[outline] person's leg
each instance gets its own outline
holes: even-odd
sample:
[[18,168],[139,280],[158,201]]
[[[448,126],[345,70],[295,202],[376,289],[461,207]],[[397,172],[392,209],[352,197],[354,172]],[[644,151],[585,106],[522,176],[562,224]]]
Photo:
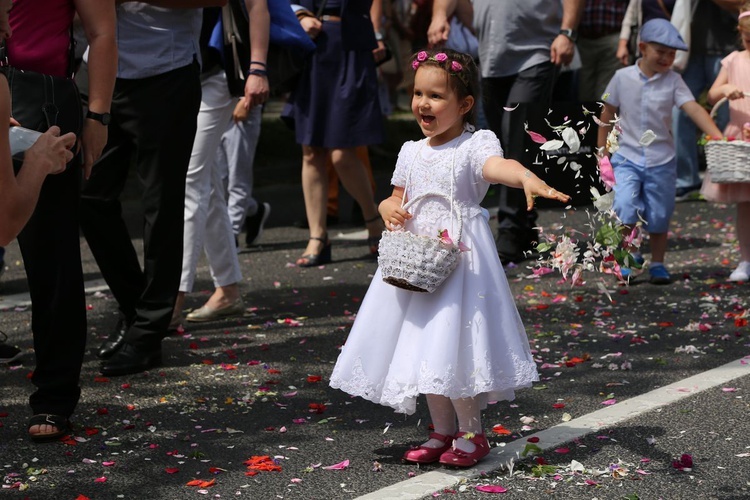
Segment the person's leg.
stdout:
[[[435,433],[445,436],[454,436],[457,430],[456,423],[456,412],[452,401],[445,396],[433,394],[426,394],[426,400]],[[435,438],[431,438],[422,445],[429,448],[439,448],[445,445],[444,441]]]
[[[29,398],[32,414],[53,414],[68,418],[73,413],[80,397],[79,377],[84,356],[87,332],[84,288],[80,249],[79,228],[80,165],[72,163],[64,173],[48,177],[44,182],[36,209],[18,238],[27,276],[32,305],[32,328],[36,364],[32,377],[36,390]],[[29,430],[31,434],[48,433],[60,430],[48,425],[32,426]]]
[[578,97],[579,101],[584,102],[599,100],[602,94],[596,95],[598,80],[599,65],[601,62],[598,58],[598,45],[602,39],[599,38],[595,39],[582,37],[578,39],[576,46],[581,60],[581,67],[579,71]]
[[360,206],[367,228],[370,237],[377,237],[382,233],[383,224],[379,217],[378,209],[375,203],[372,187],[364,164],[358,156],[355,148],[348,148],[344,149],[332,149],[331,154],[331,159],[343,186]]
[[[595,82],[592,94],[581,101],[600,101],[609,82],[613,77],[615,72],[624,66],[616,56],[619,40],[619,31],[618,33],[607,35],[599,39],[596,55],[597,60],[596,64],[597,72],[593,77]],[[582,76],[579,80],[579,85],[583,84]]]
[[[219,73],[203,80],[201,103],[198,115],[196,132],[185,181],[184,216],[184,231],[182,261],[182,273],[179,287],[179,291],[188,293],[192,291],[196,273],[197,262],[203,252],[204,244],[208,250],[211,238],[218,238],[217,244],[225,245],[235,254],[233,236],[230,227],[228,236],[223,233],[228,216],[223,195],[223,186],[214,163],[222,136],[231,122],[234,100],[229,93],[224,74]],[[223,209],[223,217],[215,211],[216,196]],[[226,237],[230,238],[228,246]]]
[[741,202],[737,204],[737,215],[736,228],[740,253],[741,260],[745,262],[750,262],[750,202]]
[[[677,175],[676,194],[678,199],[684,199],[692,193],[700,190],[701,182],[699,170],[697,142],[697,130],[695,125],[685,112],[675,107],[673,113],[672,130],[675,142],[677,161]],[[717,68],[716,60],[721,58],[692,54],[689,59],[688,63],[682,75],[683,79],[697,100],[706,87],[712,84],[718,74],[721,65]]]
[[[453,400],[452,401],[458,421],[458,431],[461,433],[478,434],[483,434],[481,419],[481,411],[479,401],[475,398],[465,398]],[[470,453],[476,450],[475,444],[465,438],[461,437],[456,439],[454,446],[459,449]]]
[[747,282],[750,278],[750,201],[736,203],[737,207],[736,230],[740,254],[740,261],[735,269],[730,275],[728,280],[735,282]]
[[[258,106],[251,110],[246,121],[232,124],[222,137],[222,145],[219,149],[219,155],[225,158],[227,173],[228,210],[234,234],[238,236],[242,230],[246,217],[253,217],[258,212],[258,204],[253,196],[254,172],[253,168],[257,146],[261,130],[262,116],[262,108]],[[220,162],[219,166],[223,172],[224,164]]]
[[652,256],[651,261],[651,265],[660,263],[664,265],[664,261],[667,247],[668,237],[668,232],[654,233],[649,232],[649,244]]
[[317,256],[322,252],[327,242],[326,211],[328,184],[326,169],[326,162],[329,151],[323,148],[303,145],[302,172],[302,184],[307,220],[311,237],[301,258],[297,260],[298,265],[308,265],[311,260],[308,256]]
[[[181,273],[185,194],[185,176],[195,133],[196,118],[200,104],[200,85],[198,64],[193,64],[153,77],[136,80],[119,81],[116,94],[122,97],[113,108],[113,117],[137,148],[137,176],[140,183],[144,218],[144,256],[143,287],[135,299],[135,319],[125,334],[123,345],[100,368],[103,374],[112,376],[141,372],[161,362],[161,340],[167,333],[176,299]],[[112,255],[104,253],[96,256],[98,262],[108,262],[112,268],[106,282],[128,282],[127,271],[119,261],[112,264]],[[121,233],[115,235],[132,249],[132,243],[123,223]],[[104,231],[100,226],[90,225],[89,232]],[[100,176],[104,163],[94,167],[93,181],[98,169]],[[98,193],[91,187],[90,195],[95,198]]]
[[186,172],[190,160],[201,96],[198,64],[192,64],[163,75],[142,80],[137,97],[134,101],[136,119],[130,122],[138,153],[136,167],[143,190],[141,199],[144,212],[144,263],[146,286],[137,304],[135,321],[126,335],[126,341],[135,347],[147,350],[158,349],[170,322],[179,286],[182,264]]
[[[483,79],[483,87],[485,110],[491,129],[497,133],[497,118],[500,117],[500,140],[506,157],[523,162],[526,156],[524,124],[528,121],[528,114],[534,112],[546,112],[557,75],[557,68],[551,63],[543,63],[530,68],[511,78]],[[498,185],[499,198],[498,219],[498,252],[503,262],[517,262],[524,259],[523,252],[529,250],[538,237],[534,228],[537,215],[535,210],[527,211],[523,190]],[[498,112],[505,107],[514,107],[519,103],[523,103],[511,112]],[[499,100],[504,94],[507,96],[503,102]]]

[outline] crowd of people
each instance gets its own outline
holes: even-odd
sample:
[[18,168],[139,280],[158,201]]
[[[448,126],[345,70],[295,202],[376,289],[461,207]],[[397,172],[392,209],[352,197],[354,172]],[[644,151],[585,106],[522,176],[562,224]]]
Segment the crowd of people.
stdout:
[[[296,265],[314,267],[333,260],[326,221],[331,178],[336,177],[360,206],[370,254],[378,256],[381,231],[405,228],[417,234],[434,235],[437,225],[451,227],[452,205],[430,202],[405,210],[405,201],[436,192],[457,203],[465,224],[463,242],[469,249],[445,283],[432,294],[417,294],[384,283],[377,272],[331,378],[332,386],[406,413],[413,413],[416,397],[425,393],[435,430],[424,444],[403,456],[408,461],[470,467],[489,452],[479,415],[487,399],[512,399],[514,392],[538,379],[523,328],[505,277],[502,265],[524,260],[537,242],[535,197],[567,202],[569,198],[526,169],[525,125],[532,116],[552,108],[561,74],[577,66],[578,100],[602,102],[599,156],[611,156],[616,177],[614,210],[626,227],[644,219],[650,239],[650,281],[656,285],[672,282],[664,262],[669,224],[675,202],[701,189],[706,199],[737,204],[741,262],[729,279],[746,281],[750,272],[750,184],[723,185],[700,179],[694,125],[713,138],[724,134],[698,100],[708,87],[708,102],[731,99],[727,134],[740,135],[749,114],[744,92],[750,85],[750,8],[737,0],[373,0],[302,0],[289,4],[302,32],[316,43],[283,112],[302,150],[301,173],[309,240]],[[28,433],[37,442],[66,435],[80,395],[79,377],[87,338],[79,233],[80,228],[118,305],[119,319],[98,351],[103,376],[119,376],[140,373],[162,364],[161,341],[184,322],[212,321],[244,313],[237,248],[244,229],[246,245],[256,242],[272,207],[252,197],[254,151],[259,139],[262,108],[270,96],[268,49],[271,23],[267,0],[238,1],[249,21],[249,58],[242,69],[244,88],[237,94],[228,83],[238,71],[224,48],[228,23],[226,0],[176,0],[111,3],[65,0],[44,0],[43,10],[0,0],[0,30],[11,66],[70,78],[70,34],[75,15],[80,19],[88,48],[75,75],[87,119],[78,137],[51,126],[26,153],[23,165],[14,171],[5,132],[0,131],[0,246],[18,237],[32,298],[32,328],[36,361]],[[395,165],[392,195],[377,205],[365,150],[383,141],[383,111],[399,105],[399,89],[406,89],[412,112],[425,138],[403,145]],[[143,219],[143,263],[125,223],[120,199],[131,169],[136,169]],[[183,317],[185,295],[192,291],[198,258],[205,251],[215,289],[204,305]],[[480,206],[491,184],[498,184],[498,222],[494,237],[487,211]],[[0,78],[0,122],[12,123],[11,100],[5,79]],[[607,150],[608,125],[619,117],[620,151]],[[388,338],[374,355],[368,342],[374,324]],[[0,341],[0,361],[16,360],[18,350]],[[38,15],[56,29],[37,33]],[[630,263],[644,264],[644,256],[634,250]],[[400,310],[383,322],[381,309]],[[37,244],[52,235],[57,245]],[[657,139],[643,141],[649,130]]]

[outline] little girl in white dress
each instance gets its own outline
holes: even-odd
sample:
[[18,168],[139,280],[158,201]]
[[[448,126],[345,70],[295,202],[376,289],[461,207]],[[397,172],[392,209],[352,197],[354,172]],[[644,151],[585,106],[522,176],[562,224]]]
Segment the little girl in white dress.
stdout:
[[[417,234],[436,236],[440,230],[448,230],[448,236],[457,237],[457,210],[464,222],[460,240],[463,250],[456,268],[434,293],[420,293],[402,289],[383,282],[380,268],[375,274],[330,379],[331,386],[408,414],[414,413],[418,394],[425,394],[434,429],[427,442],[403,455],[406,461],[421,463],[440,462],[450,466],[469,467],[489,453],[489,445],[483,432],[480,413],[488,401],[512,400],[516,389],[530,386],[538,377],[525,332],[497,253],[486,210],[479,205],[493,182],[524,189],[530,210],[537,195],[565,202],[568,196],[553,189],[515,160],[504,159],[498,139],[491,131],[473,131],[471,124],[477,86],[477,67],[468,55],[445,49],[440,51],[420,52],[413,57],[412,66],[416,71],[412,110],[426,138],[417,142],[409,141],[401,148],[392,181],[394,193],[378,207],[388,230],[404,229]],[[426,197],[405,211],[402,202],[428,193],[443,195]]]

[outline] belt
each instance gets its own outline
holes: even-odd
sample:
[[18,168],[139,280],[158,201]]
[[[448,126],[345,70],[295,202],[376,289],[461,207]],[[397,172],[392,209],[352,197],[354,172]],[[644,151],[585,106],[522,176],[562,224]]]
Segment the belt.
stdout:
[[322,15],[319,19],[323,22],[341,22],[342,20],[343,19],[339,16],[331,15]]

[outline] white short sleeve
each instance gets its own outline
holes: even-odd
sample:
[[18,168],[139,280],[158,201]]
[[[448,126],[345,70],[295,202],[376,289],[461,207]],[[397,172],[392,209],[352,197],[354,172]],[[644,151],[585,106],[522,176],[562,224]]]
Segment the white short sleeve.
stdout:
[[472,172],[476,178],[483,179],[483,169],[484,165],[489,158],[493,156],[497,156],[504,157],[503,151],[500,142],[494,132],[487,130],[479,130],[474,133],[469,141],[463,146],[469,148],[468,152]]
[[419,148],[417,146],[420,142],[408,141],[401,146],[402,147],[398,155],[394,172],[391,181],[391,186],[405,187],[408,171],[410,166],[414,160],[414,156],[418,153]]

